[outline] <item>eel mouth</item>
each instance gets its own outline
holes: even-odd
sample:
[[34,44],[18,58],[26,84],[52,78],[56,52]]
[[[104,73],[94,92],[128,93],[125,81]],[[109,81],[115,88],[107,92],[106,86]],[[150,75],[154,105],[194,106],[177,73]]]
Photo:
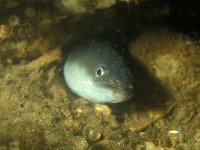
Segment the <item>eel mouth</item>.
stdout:
[[114,88],[116,87],[111,87],[115,96],[116,96],[116,100],[115,100],[109,103],[116,103],[123,102],[129,100],[132,96],[133,98],[133,88],[118,87]]
[[131,84],[126,85],[122,86],[110,84],[98,83],[93,83],[95,86],[103,88],[106,88],[112,91],[113,92],[113,96],[117,98],[116,99],[112,101],[107,102],[109,103],[117,103],[126,101],[130,99],[133,95],[133,85]]
[[133,92],[133,85],[131,84],[126,85],[122,86],[110,84],[95,83],[93,83],[95,86],[100,87],[104,87],[110,89],[114,90],[112,91],[116,91],[121,92],[119,91],[126,93],[128,94],[126,95],[131,95],[133,94],[129,94]]
[[114,89],[124,90],[128,91],[132,91],[133,89],[133,85],[131,84],[126,85],[122,86],[111,84],[107,84],[97,83],[93,83],[94,85],[100,87],[101,86],[102,87]]

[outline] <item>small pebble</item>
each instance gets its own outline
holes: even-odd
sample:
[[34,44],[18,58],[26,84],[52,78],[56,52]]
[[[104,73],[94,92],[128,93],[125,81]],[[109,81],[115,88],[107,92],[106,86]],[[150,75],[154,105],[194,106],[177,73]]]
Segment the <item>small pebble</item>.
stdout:
[[16,49],[23,50],[27,48],[29,43],[28,42],[27,40],[21,40],[23,41],[19,41],[16,45]]
[[176,130],[171,130],[170,129],[169,134],[178,134],[180,132]]
[[98,112],[99,112],[105,116],[110,115],[111,114],[111,110],[108,106],[100,104],[96,104],[95,107],[95,111]]
[[8,23],[9,21],[9,25],[14,26],[18,26],[20,23],[20,18],[18,16],[14,15],[13,15],[9,18]]
[[83,131],[83,136],[85,136],[89,141],[94,142],[98,141],[101,137],[101,133],[96,130],[97,129],[91,128],[85,128]]

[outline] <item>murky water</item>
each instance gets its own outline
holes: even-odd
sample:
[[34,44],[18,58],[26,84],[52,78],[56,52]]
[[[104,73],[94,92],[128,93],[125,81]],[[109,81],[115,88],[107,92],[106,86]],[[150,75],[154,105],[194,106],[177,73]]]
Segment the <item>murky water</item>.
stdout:
[[[158,149],[198,149],[200,145],[199,141],[200,135],[199,121],[200,81],[199,77],[200,71],[199,25],[198,21],[200,4],[197,0],[189,1],[150,1],[118,1],[113,0],[109,1],[101,0],[97,1],[63,0],[24,1],[8,0],[0,0],[0,128],[0,149],[68,149],[73,150],[103,149],[107,150],[130,149],[145,150]],[[63,76],[63,64],[70,50],[83,42],[93,38],[107,40],[120,53],[133,76],[134,83],[133,97],[124,103],[110,104],[93,104],[79,97],[70,91],[66,85]]]

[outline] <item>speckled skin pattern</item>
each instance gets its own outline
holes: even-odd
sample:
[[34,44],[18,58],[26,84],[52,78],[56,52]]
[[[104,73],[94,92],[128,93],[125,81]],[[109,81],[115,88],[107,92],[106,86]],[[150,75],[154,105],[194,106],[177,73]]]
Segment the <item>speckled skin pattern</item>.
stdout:
[[123,60],[119,55],[112,47],[108,42],[94,41],[90,41],[72,50],[67,59],[64,65],[64,77],[68,87],[75,93],[80,96],[89,101],[96,103],[116,103],[128,100],[132,95],[133,86],[132,83],[132,77],[130,72],[126,66]]

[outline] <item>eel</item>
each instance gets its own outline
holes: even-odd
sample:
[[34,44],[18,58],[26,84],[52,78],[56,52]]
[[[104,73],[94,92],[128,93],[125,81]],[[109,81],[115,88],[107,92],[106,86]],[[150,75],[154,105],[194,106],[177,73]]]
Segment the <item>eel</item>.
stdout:
[[99,41],[92,40],[78,46],[71,51],[68,55],[66,60],[64,64],[64,77],[67,85],[69,89],[77,95],[91,102],[96,103],[117,103],[125,101],[131,98],[133,94],[133,80],[132,75],[125,63],[123,59],[120,55],[111,45],[108,41]]

